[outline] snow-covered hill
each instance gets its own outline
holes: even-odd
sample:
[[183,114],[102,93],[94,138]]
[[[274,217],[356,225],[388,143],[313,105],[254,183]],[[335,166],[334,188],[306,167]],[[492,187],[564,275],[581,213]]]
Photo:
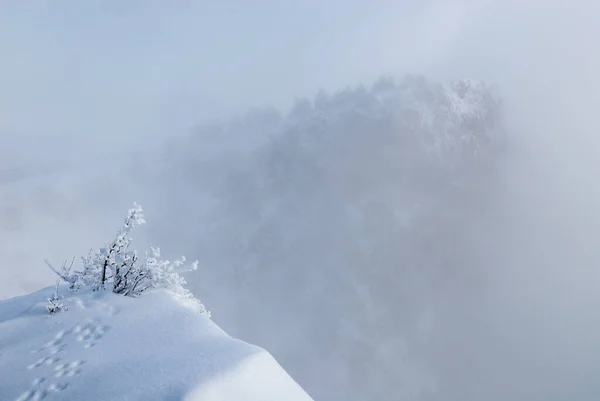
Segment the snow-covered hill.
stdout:
[[279,365],[269,353],[260,348],[230,337],[218,327],[188,299],[182,299],[167,290],[154,290],[138,298],[123,297],[109,291],[70,293],[63,301],[68,310],[51,315],[46,311],[46,299],[52,294],[52,287],[27,295],[0,302],[0,400],[7,401],[61,400],[68,401],[118,400],[255,401],[307,401],[311,399]]

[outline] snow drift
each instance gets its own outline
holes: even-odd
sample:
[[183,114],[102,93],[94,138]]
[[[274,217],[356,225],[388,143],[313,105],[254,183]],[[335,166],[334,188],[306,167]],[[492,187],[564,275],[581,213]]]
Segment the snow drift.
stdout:
[[197,304],[168,290],[152,290],[137,298],[126,297],[107,291],[69,293],[62,301],[68,310],[49,315],[46,309],[46,300],[54,289],[48,288],[32,294],[0,302],[0,399],[25,401],[42,400],[158,400],[215,401],[219,400],[256,401],[280,400],[293,401],[306,401],[311,399],[278,364],[270,354],[262,349],[230,337],[212,322]]
[[202,401],[233,400],[243,401],[292,400],[310,400],[309,396],[295,383],[266,351],[230,337],[210,321],[210,311],[184,287],[187,282],[179,273],[196,269],[197,263],[184,267],[185,257],[172,261],[161,259],[159,248],[153,248],[143,257],[129,247],[132,243],[131,230],[145,223],[142,207],[136,204],[128,212],[122,227],[112,241],[81,259],[81,266],[64,263],[60,269],[48,265],[59,277],[56,286],[28,295],[0,302],[0,400],[35,401],[44,399],[77,400],[169,400]]

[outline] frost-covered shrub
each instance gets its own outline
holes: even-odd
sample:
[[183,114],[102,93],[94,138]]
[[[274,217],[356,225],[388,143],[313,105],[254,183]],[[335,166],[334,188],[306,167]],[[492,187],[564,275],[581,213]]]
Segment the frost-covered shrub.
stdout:
[[[129,250],[132,242],[131,230],[146,223],[141,205],[135,204],[128,212],[123,225],[112,242],[82,258],[82,269],[71,271],[72,265],[68,267],[64,263],[60,271],[48,264],[51,269],[63,280],[68,283],[71,290],[89,289],[96,291],[110,287],[114,293],[135,297],[147,290],[162,288],[171,290],[177,295],[196,300],[189,290],[184,287],[186,282],[180,273],[196,270],[198,266],[198,261],[185,265],[185,257],[172,261],[161,259],[160,248],[152,248],[146,252],[144,257],[140,258],[135,250]],[[51,314],[58,307],[58,294],[56,290],[56,299],[49,300],[48,310]],[[198,301],[203,312],[208,313],[202,304]]]
[[53,314],[63,310],[67,310],[67,308],[61,301],[62,297],[59,293],[60,279],[56,283],[55,290],[51,297],[47,298],[48,303],[46,306],[48,313]]

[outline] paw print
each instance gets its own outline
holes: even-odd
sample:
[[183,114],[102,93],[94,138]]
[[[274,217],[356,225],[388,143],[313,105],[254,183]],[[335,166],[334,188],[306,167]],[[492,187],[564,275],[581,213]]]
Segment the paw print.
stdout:
[[54,383],[50,384],[47,388],[43,388],[42,385],[46,380],[44,377],[38,377],[32,381],[30,389],[21,394],[15,401],[40,401],[46,398],[49,393],[57,393],[63,391],[68,387],[67,383]]
[[47,357],[42,357],[38,359],[27,367],[30,371],[44,364],[49,365],[57,363],[60,359],[58,357],[52,356],[45,356]]
[[75,361],[68,363],[64,363],[57,365],[54,369],[55,373],[55,377],[59,378],[64,376],[71,377],[76,375],[81,372],[80,366],[83,365],[83,361]]
[[18,397],[15,401],[40,401],[46,398],[47,394],[46,390],[42,389],[30,389],[25,392]]
[[73,331],[77,334],[76,340],[85,343],[83,347],[88,348],[94,346],[95,342],[99,340],[103,337],[104,333],[109,330],[109,326],[102,325],[94,321],[90,321],[84,324],[76,326]]
[[[62,338],[65,332],[59,332],[54,340],[48,342],[44,344],[42,348],[36,350],[32,350],[31,353],[35,354],[36,353],[42,353],[44,352],[50,355],[56,355],[66,347],[66,344],[64,344]],[[58,337],[59,333],[60,337]]]

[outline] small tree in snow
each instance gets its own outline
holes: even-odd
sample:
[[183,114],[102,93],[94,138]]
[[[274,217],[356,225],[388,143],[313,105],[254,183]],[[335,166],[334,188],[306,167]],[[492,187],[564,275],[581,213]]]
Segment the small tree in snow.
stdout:
[[[123,225],[112,242],[82,258],[82,269],[73,271],[64,264],[59,272],[48,262],[49,267],[63,280],[69,284],[69,288],[73,291],[77,291],[83,288],[88,288],[94,291],[102,290],[111,287],[113,292],[127,296],[138,296],[145,291],[152,288],[166,288],[181,296],[195,299],[191,292],[184,287],[187,282],[179,273],[196,270],[198,266],[198,261],[186,265],[184,256],[174,261],[160,259],[160,248],[151,248],[141,261],[136,251],[130,249],[132,238],[130,234],[132,229],[146,223],[141,205],[134,203],[134,207],[128,211]],[[198,302],[203,312],[208,313],[202,304]]]
[[[46,306],[47,311],[51,314],[64,310],[68,309],[61,301],[63,297],[59,293],[61,279],[60,277],[68,275],[74,263],[74,258],[68,267],[65,261],[61,267],[61,271],[55,285],[54,293],[47,299],[48,303]],[[53,267],[47,259],[46,261],[47,265],[54,271],[57,272]]]
[[47,311],[51,314],[53,314],[62,310],[67,310],[66,306],[61,302],[62,297],[59,295],[59,291],[60,279],[58,279],[55,286],[55,290],[51,297],[47,298],[48,303],[46,306]]

